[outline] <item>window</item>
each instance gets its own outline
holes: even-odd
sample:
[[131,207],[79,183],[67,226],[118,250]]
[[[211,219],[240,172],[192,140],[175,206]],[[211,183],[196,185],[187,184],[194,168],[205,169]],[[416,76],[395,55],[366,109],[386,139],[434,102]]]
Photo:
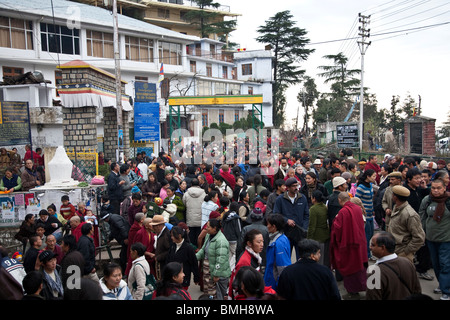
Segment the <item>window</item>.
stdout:
[[208,112],[207,110],[203,110],[202,113],[202,125],[203,127],[207,127],[208,125]]
[[40,23],[41,31],[41,47],[42,51],[58,53],[69,54],[80,54],[80,38],[78,29],[70,29],[65,26],[53,25],[54,24]]
[[0,47],[13,48],[18,49],[33,50],[33,41],[32,22],[30,21],[5,17],[0,17]]
[[159,56],[160,62],[163,62],[164,64],[175,65],[181,65],[181,60],[182,54],[181,45],[179,44],[167,42],[159,42]]
[[222,76],[224,79],[228,79],[228,67],[226,66],[222,66]]
[[216,57],[216,46],[214,44],[210,44],[210,54],[211,58],[215,59]]
[[148,82],[148,77],[139,76],[135,76],[135,81],[138,82]]
[[222,123],[224,123],[224,110],[219,110],[219,124]]
[[190,61],[190,72],[196,73],[196,62],[194,61]]
[[234,117],[234,121],[236,122],[239,121],[239,111],[235,111]]
[[241,93],[240,85],[238,84],[229,84],[228,92],[230,92],[227,94],[232,95],[240,95]]
[[242,67],[242,75],[252,75],[252,64],[243,64]]
[[203,96],[208,95],[212,95],[212,82],[210,81],[197,80],[199,81],[197,83],[198,95]]
[[248,89],[248,93],[249,95],[253,95],[253,87],[249,86]]
[[211,77],[212,77],[212,64],[208,63],[206,65],[206,76]]
[[221,82],[217,82],[213,85],[215,85],[215,89],[214,91],[215,95],[226,95],[226,83]]
[[231,73],[232,79],[237,80],[237,67],[233,67],[231,71]]
[[170,17],[170,11],[167,9],[158,9],[158,17],[164,19],[169,19]]
[[95,31],[87,30],[87,55],[89,56],[107,58],[114,58],[114,47],[113,34]]
[[24,74],[24,68],[11,67],[3,66],[3,77],[11,77],[18,76]]
[[[60,70],[55,70],[55,84],[56,88],[58,88],[62,83],[62,71]],[[56,89],[56,96],[59,97],[59,94],[58,89]]]
[[153,53],[154,55],[154,49],[153,40],[149,39],[141,38],[126,36],[125,39],[125,43],[126,59],[128,60],[144,62],[154,62]]

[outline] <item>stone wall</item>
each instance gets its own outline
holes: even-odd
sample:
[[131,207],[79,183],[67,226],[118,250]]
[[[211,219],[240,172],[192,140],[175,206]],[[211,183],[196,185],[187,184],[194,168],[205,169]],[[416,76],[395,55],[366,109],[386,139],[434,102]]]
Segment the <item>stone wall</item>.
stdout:
[[88,149],[97,150],[97,136],[96,113],[95,107],[67,108],[63,107],[63,124],[64,144],[65,150],[72,149],[72,148],[80,152],[84,149]]

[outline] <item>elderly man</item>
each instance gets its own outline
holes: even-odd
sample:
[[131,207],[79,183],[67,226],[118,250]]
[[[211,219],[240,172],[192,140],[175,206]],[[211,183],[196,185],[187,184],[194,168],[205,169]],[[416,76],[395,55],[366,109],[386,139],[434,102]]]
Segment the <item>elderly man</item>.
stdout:
[[407,257],[412,263],[414,258],[414,254],[425,244],[425,233],[422,227],[420,217],[416,211],[409,205],[407,199],[411,192],[407,188],[397,185],[392,188],[393,194],[392,199],[395,204],[392,213],[386,216],[386,231],[390,232],[396,239],[396,244],[395,253],[400,256]]
[[393,191],[392,190],[393,187],[402,184],[402,176],[401,172],[395,171],[388,175],[389,183],[390,183],[389,187],[385,188],[384,190],[384,194],[382,197],[382,207],[385,213],[385,215],[391,215],[394,204],[392,198]]
[[[375,233],[371,239],[370,246],[372,253],[377,259],[376,265],[379,269],[379,272],[373,276],[380,276],[377,282],[378,286],[374,285],[369,285],[366,292],[366,300],[403,300],[407,297],[413,294],[421,294],[421,287],[414,265],[408,259],[399,256],[395,253],[396,241],[393,235],[382,230],[381,232]],[[371,275],[369,275],[368,281],[370,284]]]
[[34,164],[32,160],[30,159],[29,159],[25,161],[25,168],[21,175],[22,187],[22,191],[28,191],[33,188],[37,186],[41,185],[41,178],[39,174],[34,168]]
[[64,254],[61,247],[57,244],[57,241],[55,236],[51,234],[47,236],[45,241],[46,245],[47,246],[43,249],[52,251],[55,255],[57,260],[57,264],[60,265],[63,258]]
[[153,228],[153,230],[156,235],[155,259],[156,265],[156,278],[160,281],[162,278],[162,271],[166,264],[166,258],[171,245],[172,241],[169,229],[165,225],[166,221],[162,215],[155,215],[152,220],[151,224]]
[[71,229],[71,234],[75,236],[77,243],[82,234],[81,229],[82,225],[86,223],[87,222],[82,222],[80,217],[78,216],[74,216],[70,218],[69,222]]

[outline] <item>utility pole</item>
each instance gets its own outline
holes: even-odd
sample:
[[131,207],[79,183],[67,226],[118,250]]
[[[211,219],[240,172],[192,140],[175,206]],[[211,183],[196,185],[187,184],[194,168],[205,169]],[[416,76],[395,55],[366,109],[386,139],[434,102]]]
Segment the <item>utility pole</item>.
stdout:
[[370,29],[366,29],[366,28],[370,21],[370,16],[365,16],[359,13],[359,22],[362,24],[359,28],[359,36],[361,36],[361,41],[356,42],[358,43],[361,55],[361,78],[360,101],[360,147],[360,152],[362,152],[363,138],[363,112],[364,90],[364,59],[365,53],[367,49],[371,42],[367,42],[367,40],[370,36]]
[[419,99],[418,111],[417,114],[420,115],[421,115],[421,95],[418,95]]
[[113,26],[114,33],[113,37],[114,45],[115,75],[116,99],[117,123],[117,129],[118,145],[117,152],[116,156],[119,163],[124,163],[123,132],[122,105],[121,75],[120,66],[120,59],[119,38],[118,25],[117,4],[117,0],[113,0]]

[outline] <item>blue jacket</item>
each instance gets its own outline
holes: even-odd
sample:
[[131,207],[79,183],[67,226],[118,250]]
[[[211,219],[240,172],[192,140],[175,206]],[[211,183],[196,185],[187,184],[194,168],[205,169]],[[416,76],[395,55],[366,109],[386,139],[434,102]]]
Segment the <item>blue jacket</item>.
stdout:
[[270,286],[276,291],[279,277],[284,268],[292,264],[291,259],[291,249],[289,240],[283,233],[279,233],[275,238],[271,240],[267,248],[266,255],[266,267],[264,277],[264,281],[266,286]]
[[276,198],[273,210],[273,214],[274,213],[282,214],[286,221],[290,219],[294,220],[296,224],[306,230],[308,229],[309,223],[309,209],[307,199],[302,193],[298,192],[293,204],[288,196],[287,190],[285,193],[280,195]]

